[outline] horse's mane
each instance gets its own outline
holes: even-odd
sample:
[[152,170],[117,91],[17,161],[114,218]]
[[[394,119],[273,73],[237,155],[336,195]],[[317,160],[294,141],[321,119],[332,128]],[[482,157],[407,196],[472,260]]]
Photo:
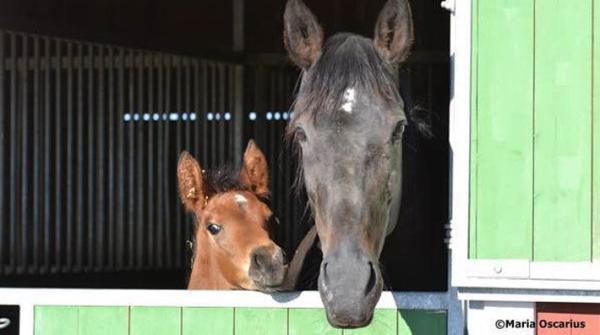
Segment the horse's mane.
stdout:
[[344,93],[347,88],[354,87],[373,95],[380,95],[385,102],[393,105],[402,103],[397,88],[395,73],[396,69],[384,61],[377,52],[371,40],[361,36],[349,33],[338,33],[329,38],[323,46],[321,54],[310,74],[306,75],[300,88],[299,97],[294,103],[295,107],[295,119],[299,113],[310,113],[314,121],[327,120],[337,120],[346,113],[340,113]]

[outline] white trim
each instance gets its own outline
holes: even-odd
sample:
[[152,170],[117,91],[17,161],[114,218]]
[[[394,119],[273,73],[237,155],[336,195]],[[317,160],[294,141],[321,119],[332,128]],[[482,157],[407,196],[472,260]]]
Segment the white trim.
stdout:
[[451,155],[450,167],[451,171],[451,192],[450,197],[451,201],[450,214],[451,237],[449,246],[452,252],[451,284],[459,282],[466,272],[466,266],[465,261],[468,257],[469,191],[470,132],[470,97],[471,55],[471,0],[457,0],[454,12],[451,16],[451,36],[450,40],[451,68],[451,96],[449,112],[450,125],[449,130],[449,136]]
[[[34,335],[34,308],[33,304],[27,303],[23,303],[25,304],[20,304],[19,327],[19,334],[24,335]],[[4,300],[2,297],[2,304]],[[0,293],[0,298],[2,296]]]
[[600,281],[600,263],[584,262],[530,262],[530,278],[537,279],[555,279],[559,280],[588,281]]
[[[600,263],[584,262],[531,262],[527,260],[461,260],[457,260],[463,264],[464,272],[453,278],[452,286],[461,287],[480,287],[526,289],[584,290],[600,290]],[[497,273],[498,268],[502,269],[501,273]]]
[[529,278],[530,274],[529,260],[471,260],[466,263],[467,272],[470,277],[493,278],[516,278],[524,279]]
[[458,294],[459,299],[473,301],[501,301],[524,302],[558,302],[581,303],[600,303],[600,291],[566,290],[549,290],[517,289],[472,288],[459,289]]
[[490,278],[474,278],[472,277],[464,279],[459,282],[454,282],[453,285],[462,288],[470,287],[477,288],[499,288],[522,289],[535,289],[558,290],[600,290],[600,282],[596,281],[584,281],[562,280],[551,280],[529,279],[512,279]]
[[[323,308],[319,293],[315,291],[292,292],[269,294],[250,291],[217,291],[197,290],[193,291],[179,290],[125,290],[103,289],[38,289],[0,288],[0,299],[2,304],[15,304],[23,306],[45,305],[84,306],[167,306],[190,307],[245,307],[268,308]],[[386,292],[382,293],[376,308],[381,309],[447,309],[448,303],[448,294],[435,292]]]

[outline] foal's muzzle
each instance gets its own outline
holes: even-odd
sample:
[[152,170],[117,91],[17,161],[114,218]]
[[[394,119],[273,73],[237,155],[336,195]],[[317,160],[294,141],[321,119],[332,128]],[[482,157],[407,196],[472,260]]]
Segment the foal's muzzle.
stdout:
[[287,267],[285,264],[285,258],[281,249],[277,245],[272,245],[259,247],[254,249],[251,254],[251,261],[249,271],[249,276],[255,283],[259,290],[270,291],[274,290],[274,288],[282,284],[287,271]]

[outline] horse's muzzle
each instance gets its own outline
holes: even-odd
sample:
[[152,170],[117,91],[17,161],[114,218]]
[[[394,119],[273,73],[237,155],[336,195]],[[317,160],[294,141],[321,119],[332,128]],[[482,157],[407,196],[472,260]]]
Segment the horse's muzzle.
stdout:
[[380,297],[383,285],[379,268],[366,255],[360,254],[327,257],[323,260],[319,277],[318,286],[321,297],[326,309],[328,321],[334,326],[342,328],[353,328],[365,326],[371,321],[375,306]]

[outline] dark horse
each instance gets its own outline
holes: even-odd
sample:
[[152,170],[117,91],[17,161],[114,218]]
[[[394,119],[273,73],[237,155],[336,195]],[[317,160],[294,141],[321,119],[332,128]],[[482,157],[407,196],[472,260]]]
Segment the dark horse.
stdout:
[[300,0],[288,0],[284,17],[284,42],[290,57],[303,71],[299,91],[293,108],[294,114],[288,129],[288,134],[300,149],[302,175],[321,244],[323,255],[318,282],[318,286],[330,324],[340,327],[360,327],[369,323],[383,287],[383,282],[378,260],[386,237],[394,228],[399,212],[401,193],[402,137],[406,121],[403,102],[398,92],[395,78],[396,68],[408,55],[413,38],[413,28],[410,8],[407,0],[389,0],[379,15],[373,39],[347,33],[335,34],[323,43],[323,32],[314,15]]

